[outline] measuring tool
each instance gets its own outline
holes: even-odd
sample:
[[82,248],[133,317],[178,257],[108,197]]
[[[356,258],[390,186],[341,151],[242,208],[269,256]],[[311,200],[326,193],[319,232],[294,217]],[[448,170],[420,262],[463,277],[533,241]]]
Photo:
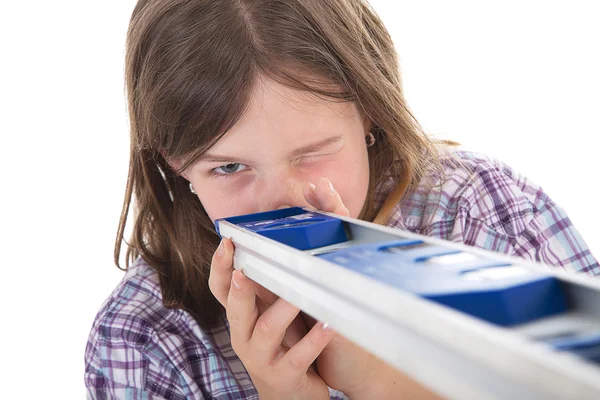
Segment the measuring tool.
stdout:
[[296,207],[216,220],[215,225],[220,236],[231,238],[235,246],[234,268],[242,270],[248,277],[316,319],[328,323],[334,330],[441,395],[453,399],[600,399],[600,281],[522,259],[333,214]]

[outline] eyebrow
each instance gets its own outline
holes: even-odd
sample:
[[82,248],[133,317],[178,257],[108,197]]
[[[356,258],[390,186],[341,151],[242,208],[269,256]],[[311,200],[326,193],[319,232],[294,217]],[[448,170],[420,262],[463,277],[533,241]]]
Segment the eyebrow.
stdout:
[[[303,146],[295,150],[290,153],[290,157],[297,157],[304,154],[315,152],[319,150],[324,147],[340,142],[343,136],[339,135],[337,136],[330,137],[320,141]],[[246,163],[249,161],[236,157],[206,153],[200,157],[198,161],[205,162],[219,162],[242,163]]]

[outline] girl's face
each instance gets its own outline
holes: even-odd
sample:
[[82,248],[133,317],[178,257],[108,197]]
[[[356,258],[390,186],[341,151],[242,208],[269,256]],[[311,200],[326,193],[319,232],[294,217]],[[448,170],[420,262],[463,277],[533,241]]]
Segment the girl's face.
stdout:
[[239,122],[229,131],[193,165],[184,172],[183,176],[190,181],[211,220],[237,215],[267,211],[288,206],[310,206],[303,194],[304,187],[310,183],[316,184],[321,177],[328,178],[341,197],[351,216],[357,218],[366,198],[369,180],[369,167],[365,137],[367,133],[364,121],[354,103],[323,100],[305,92],[294,90],[270,80],[262,80],[254,90],[248,109]]

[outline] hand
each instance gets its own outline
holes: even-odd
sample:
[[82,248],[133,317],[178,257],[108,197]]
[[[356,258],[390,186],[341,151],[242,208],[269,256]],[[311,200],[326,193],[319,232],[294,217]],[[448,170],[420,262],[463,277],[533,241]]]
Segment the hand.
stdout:
[[[224,238],[221,244],[213,256],[209,281],[209,286],[213,294],[222,305],[227,309],[227,299],[232,279],[233,270],[232,261],[227,258],[231,255],[232,260],[233,246],[230,240]],[[322,178],[317,181],[316,185],[306,184],[304,190],[304,195],[308,203],[315,208],[345,216],[349,216],[349,211],[344,205],[339,195],[333,190],[330,181],[326,178]],[[298,315],[287,330],[282,343],[284,347],[290,348],[306,335],[308,331],[304,320]],[[255,284],[256,299],[259,315],[277,301],[278,297],[262,286]],[[227,260],[221,260],[219,253],[219,249],[223,249]]]
[[234,271],[231,287],[227,301],[227,317],[229,321],[232,347],[248,371],[261,399],[329,399],[329,393],[326,384],[310,366],[332,337],[333,333],[329,330],[323,329],[323,324],[316,324],[308,333],[289,349],[282,344],[287,329],[296,318],[300,310],[282,299],[278,299],[260,315],[256,303],[255,290],[256,284],[249,279],[240,271]]
[[[230,239],[224,238],[213,256],[209,279],[209,286],[213,294],[222,305],[227,309],[228,298],[230,291],[234,269],[233,268],[233,258],[234,246]],[[282,346],[289,349],[307,334],[308,330],[304,321],[300,316],[297,316],[286,331],[282,342]],[[254,284],[254,289],[256,297],[256,306],[260,316],[272,305],[277,301],[278,297],[267,289],[255,283]]]
[[[325,398],[329,398],[327,387],[311,364],[334,334],[329,330],[322,330],[317,324],[309,332],[303,320],[298,314],[298,310],[266,289],[248,279],[239,271],[233,271],[233,245],[229,239],[223,239],[218,249],[213,256],[209,281],[210,290],[226,309],[230,327],[232,346],[246,367],[262,398],[282,398],[289,397],[300,398],[305,395],[310,398],[317,398],[322,394]],[[345,215],[349,215],[337,193],[333,191],[328,179],[323,178],[318,181],[316,186],[307,184],[305,190],[305,197],[310,204],[317,208]]]
[[[330,329],[323,329],[322,324],[316,324],[308,333],[305,325],[298,315],[298,309],[250,280],[240,271],[233,271],[233,245],[229,239],[223,239],[219,248],[213,257],[209,282],[211,290],[217,299],[225,306],[229,323],[232,347],[246,368],[259,394],[261,399],[329,399],[328,387],[311,366],[333,335]],[[259,293],[267,300],[261,300]]]

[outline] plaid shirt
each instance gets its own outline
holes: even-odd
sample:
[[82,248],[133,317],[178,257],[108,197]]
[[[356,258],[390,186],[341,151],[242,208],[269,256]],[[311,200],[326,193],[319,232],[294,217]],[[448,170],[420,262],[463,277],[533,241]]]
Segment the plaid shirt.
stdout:
[[[133,264],[117,287],[98,312],[90,334],[85,354],[85,382],[89,399],[258,399],[258,394],[244,366],[231,347],[227,320],[215,330],[203,331],[186,311],[164,308],[157,275],[141,258]],[[459,162],[444,161],[446,177],[437,187],[422,186],[413,191],[396,207],[388,225],[426,235],[466,244],[542,262],[572,271],[583,271],[591,275],[600,274],[600,267],[564,212],[536,185],[498,161],[473,153],[457,151]],[[344,394],[330,389],[331,399],[345,399]]]

